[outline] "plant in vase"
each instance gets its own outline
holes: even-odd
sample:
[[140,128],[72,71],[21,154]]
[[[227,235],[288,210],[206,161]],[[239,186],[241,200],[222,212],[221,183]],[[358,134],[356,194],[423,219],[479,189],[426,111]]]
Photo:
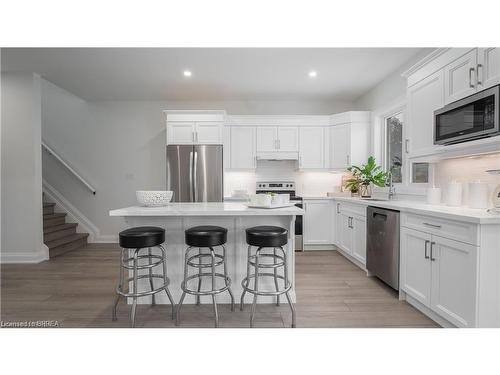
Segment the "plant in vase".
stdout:
[[351,192],[351,196],[355,196],[358,195],[359,192],[360,182],[357,178],[352,177],[346,180],[345,188]]
[[346,169],[351,172],[353,176],[351,180],[357,180],[359,185],[359,189],[361,197],[371,197],[372,189],[372,184],[384,188],[388,174],[387,172],[382,171],[382,167],[377,165],[373,156],[370,156],[366,164],[364,164],[360,167],[354,165]]

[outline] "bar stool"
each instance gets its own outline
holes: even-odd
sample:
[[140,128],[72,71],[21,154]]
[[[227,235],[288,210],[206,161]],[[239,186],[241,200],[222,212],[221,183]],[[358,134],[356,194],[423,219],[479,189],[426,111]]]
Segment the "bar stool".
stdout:
[[[200,305],[200,296],[211,295],[213,304],[215,319],[215,327],[218,327],[218,312],[216,300],[216,295],[226,291],[227,290],[231,298],[231,310],[234,311],[234,298],[230,288],[231,280],[227,275],[226,262],[226,250],[224,245],[227,241],[227,229],[216,226],[196,226],[185,231],[185,241],[188,246],[185,253],[184,272],[184,278],[181,287],[183,291],[177,310],[176,326],[180,324],[180,311],[186,294],[196,295],[196,304]],[[211,288],[206,290],[201,290],[203,277],[210,277],[211,281]],[[198,281],[196,290],[188,286],[189,280],[196,280]],[[198,273],[189,276],[189,266],[198,269]],[[224,284],[221,288],[216,289],[216,279],[223,280]],[[223,274],[215,272],[217,266],[223,266]],[[216,254],[214,247],[222,247],[222,254]],[[191,255],[192,250],[198,248],[198,254]],[[202,271],[210,267],[210,272],[204,272]],[[210,252],[203,252],[203,249],[209,249]],[[208,262],[205,258],[209,258]]]
[[[165,240],[165,230],[161,228],[148,226],[146,227],[136,227],[125,230],[119,233],[119,241],[121,249],[120,270],[119,282],[116,291],[116,295],[112,311],[112,320],[117,321],[116,310],[120,297],[131,298],[133,301],[130,312],[130,321],[131,327],[135,327],[135,322],[137,302],[137,298],[152,295],[152,305],[156,304],[155,295],[164,290],[171,304],[172,310],[172,319],[174,319],[175,309],[175,304],[168,288],[170,282],[167,276],[166,251],[162,245]],[[138,279],[149,278],[150,291],[138,292]],[[153,273],[153,268],[161,264],[162,266],[162,274],[157,274]],[[153,280],[156,278],[162,279],[162,284],[156,289]],[[124,278],[124,274],[125,270],[132,270],[132,277]],[[161,255],[152,254],[153,247],[160,249]],[[147,270],[147,273],[139,275],[139,270]],[[132,282],[132,291],[130,291],[130,282]],[[125,284],[129,285],[125,292]],[[143,250],[148,250],[145,254]],[[138,264],[144,260],[143,264]],[[132,250],[132,257],[130,254]]]
[[[247,275],[242,281],[243,293],[242,291],[240,309],[243,310],[245,293],[248,292],[254,294],[250,320],[250,327],[253,327],[255,313],[258,296],[276,296],[276,303],[278,307],[280,295],[285,294],[292,312],[292,328],[296,328],[296,316],[295,309],[291,301],[289,294],[292,285],[288,278],[288,267],[287,254],[283,246],[287,244],[288,231],[284,228],[273,226],[258,226],[246,229],[246,240],[248,245]],[[259,279],[262,277],[273,277],[276,291],[265,291],[259,288]],[[272,269],[274,272],[261,272],[260,269]],[[250,279],[254,279],[253,288],[249,287]],[[254,255],[251,254],[252,246],[257,248]],[[255,271],[252,275],[249,270],[252,265]],[[278,274],[279,268],[283,268],[283,275]],[[272,247],[272,253],[263,252]],[[273,262],[263,262],[264,259],[268,259]],[[280,286],[278,280],[283,280],[282,286]],[[281,250],[281,254],[278,254],[277,249]]]

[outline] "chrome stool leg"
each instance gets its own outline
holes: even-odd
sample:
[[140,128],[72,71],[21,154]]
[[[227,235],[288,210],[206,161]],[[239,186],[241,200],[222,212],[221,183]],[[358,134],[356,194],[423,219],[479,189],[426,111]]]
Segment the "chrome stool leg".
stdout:
[[[152,274],[153,274],[152,269],[152,267],[148,269],[149,275],[149,281],[151,289],[152,292],[154,289],[153,279]],[[148,248],[148,258],[149,256],[148,262],[150,266],[152,263],[152,259],[151,257],[152,253],[151,248]],[[156,305],[156,303],[155,294],[152,294],[152,305]]]
[[[251,250],[251,246],[249,245],[247,249],[247,270],[246,281],[245,285],[247,288],[249,284],[250,274],[250,260]],[[243,311],[244,303],[244,297],[246,293],[246,290],[244,289],[241,296],[240,303],[240,311]]]
[[163,270],[163,275],[164,285],[165,285],[164,289],[171,304],[171,319],[174,320],[175,318],[175,313],[176,309],[175,307],[175,303],[171,294],[168,288],[167,267],[167,260],[166,251],[162,245],[157,246],[159,247],[162,252],[163,258],[162,266]]
[[138,253],[140,249],[136,249],[134,252],[133,261],[133,294],[134,294],[132,306],[130,312],[130,316],[131,328],[135,327],[135,320],[137,304],[137,298],[136,293],[137,295],[138,279],[138,268],[137,270],[138,262]]
[[[119,283],[117,287],[117,291],[120,290],[121,291],[123,290],[124,276],[124,269],[122,265],[123,261],[123,255],[125,251],[125,249],[121,248],[120,253],[120,260],[119,279]],[[120,299],[121,295],[117,292],[116,295],[113,305],[112,312],[112,321],[116,321],[117,319],[117,306]]]
[[235,312],[235,307],[234,296],[229,286],[227,271],[227,267],[226,262],[227,261],[226,256],[226,249],[224,245],[222,245],[224,262],[223,265],[223,272],[225,279],[225,283],[227,287],[228,285],[228,291],[230,295],[231,301],[231,311]]
[[[254,291],[258,291],[259,268],[259,258],[260,250],[263,249],[259,247],[256,252],[255,259],[255,266]],[[250,327],[253,328],[254,324],[254,317],[256,308],[257,300],[257,293],[254,294],[254,295],[251,312],[250,323]]]
[[[292,302],[291,301],[288,290],[287,290],[285,294],[286,297],[292,312],[292,328],[296,328],[296,313],[295,308]],[[282,253],[283,251],[284,261],[284,278],[285,286],[287,289],[288,285],[288,260],[286,251],[281,247]]]
[[189,252],[192,248],[193,247],[189,247],[186,251],[185,253],[184,270],[184,278],[182,283],[181,284],[181,288],[183,291],[181,298],[177,307],[176,318],[176,326],[178,326],[180,322],[180,314],[183,302],[186,295],[186,293],[185,289],[187,288],[188,268],[188,258]]
[[[277,274],[277,269],[275,266],[274,271],[274,280],[275,286],[277,293],[279,290]],[[277,256],[276,252],[276,248],[273,248],[274,262],[275,265],[277,263],[277,259],[276,256]],[[280,296],[279,293],[276,297],[276,306],[280,306]]]
[[[198,272],[199,276],[198,283],[198,289],[197,287],[198,294],[201,290],[202,282],[202,278],[201,276],[202,272],[202,268],[200,267]],[[202,255],[202,250],[200,247],[198,253],[200,256],[198,261],[200,266],[202,264],[202,260],[201,253]],[[201,298],[199,294],[197,295],[196,296],[196,305],[200,306],[200,300]]]
[[[212,261],[211,266],[211,272],[212,290],[216,290],[215,279],[215,254],[213,248],[210,247]],[[212,293],[212,298],[214,310],[215,320],[215,328],[218,328],[218,322],[219,322],[217,305],[216,300],[216,295]]]

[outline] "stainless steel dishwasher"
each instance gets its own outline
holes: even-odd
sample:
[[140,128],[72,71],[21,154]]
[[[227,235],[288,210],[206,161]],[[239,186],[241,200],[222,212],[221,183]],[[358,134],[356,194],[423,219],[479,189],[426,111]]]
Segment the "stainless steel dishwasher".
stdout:
[[379,278],[393,288],[399,291],[399,270],[400,236],[400,224],[399,211],[392,210],[369,206],[367,209],[367,247],[366,262],[367,270]]

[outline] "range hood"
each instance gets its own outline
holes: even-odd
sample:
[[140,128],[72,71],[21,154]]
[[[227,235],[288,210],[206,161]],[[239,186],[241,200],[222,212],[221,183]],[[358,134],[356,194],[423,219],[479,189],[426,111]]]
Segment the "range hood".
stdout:
[[298,152],[259,152],[261,153],[257,153],[257,160],[298,160],[299,156]]

